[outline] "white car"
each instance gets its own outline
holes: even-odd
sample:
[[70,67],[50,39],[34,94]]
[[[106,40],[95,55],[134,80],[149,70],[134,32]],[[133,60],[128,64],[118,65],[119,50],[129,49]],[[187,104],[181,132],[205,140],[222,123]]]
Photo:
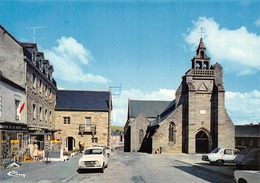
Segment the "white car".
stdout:
[[241,170],[237,170],[234,172],[234,176],[237,183],[259,183],[260,181],[260,171]]
[[83,151],[83,156],[79,159],[78,166],[78,172],[81,172],[82,170],[93,169],[98,169],[103,173],[105,168],[107,167],[108,163],[108,158],[104,148],[102,147],[90,147],[92,148],[88,148]]
[[215,148],[211,153],[204,155],[202,155],[202,160],[204,161],[208,161],[213,165],[223,165],[225,163],[234,163],[234,160],[236,156],[239,152],[239,150],[238,149],[228,148]]

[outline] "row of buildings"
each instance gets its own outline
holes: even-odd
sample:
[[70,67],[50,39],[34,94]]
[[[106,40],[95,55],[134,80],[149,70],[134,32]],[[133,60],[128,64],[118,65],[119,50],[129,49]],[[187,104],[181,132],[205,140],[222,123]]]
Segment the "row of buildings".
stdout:
[[44,150],[50,142],[62,142],[62,148],[66,151],[72,151],[78,149],[80,143],[85,146],[89,146],[98,143],[110,146],[110,119],[112,107],[111,91],[82,91],[58,90],[56,81],[53,77],[54,69],[49,60],[44,57],[44,53],[39,51],[36,43],[26,43],[16,40],[4,27],[0,25],[0,156],[3,158],[22,157],[30,144],[37,143],[40,150]]

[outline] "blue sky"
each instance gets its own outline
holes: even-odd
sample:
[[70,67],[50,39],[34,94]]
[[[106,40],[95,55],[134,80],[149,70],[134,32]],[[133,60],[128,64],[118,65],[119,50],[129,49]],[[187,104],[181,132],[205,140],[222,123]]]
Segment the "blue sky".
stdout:
[[[39,49],[45,53],[45,57],[54,65],[54,76],[60,89],[86,90],[108,90],[112,85],[114,107],[112,125],[125,125],[128,99],[159,100],[173,100],[177,89],[185,72],[191,68],[191,60],[194,56],[201,36],[199,28],[203,27],[203,40],[207,49],[207,55],[211,57],[211,64],[220,63],[224,69],[224,83],[226,94],[226,108],[234,124],[260,123],[260,84],[259,80],[260,72],[260,2],[247,0],[237,1],[188,1],[154,0],[130,1],[124,0],[68,1],[0,1],[0,24],[6,28],[18,41],[31,42],[35,39]],[[32,27],[36,27],[34,36]],[[121,91],[116,87],[121,85]]]

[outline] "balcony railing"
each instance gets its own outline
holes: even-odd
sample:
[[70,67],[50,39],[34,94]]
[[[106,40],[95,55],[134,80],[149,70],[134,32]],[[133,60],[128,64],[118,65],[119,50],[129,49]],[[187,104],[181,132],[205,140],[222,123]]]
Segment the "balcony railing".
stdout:
[[88,132],[95,133],[96,131],[96,125],[92,124],[80,124],[79,127],[79,132]]

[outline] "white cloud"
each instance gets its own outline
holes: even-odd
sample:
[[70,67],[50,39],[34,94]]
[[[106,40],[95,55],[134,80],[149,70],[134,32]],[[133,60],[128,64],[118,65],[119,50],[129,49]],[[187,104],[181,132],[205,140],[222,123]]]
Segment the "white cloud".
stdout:
[[160,89],[157,91],[152,91],[147,93],[140,90],[135,89],[131,89],[129,90],[122,90],[120,97],[121,98],[113,98],[113,107],[114,105],[113,114],[112,125],[115,125],[124,126],[127,118],[128,100],[128,99],[133,100],[155,100],[170,101],[174,100],[175,96],[175,90],[164,89]]
[[258,18],[255,22],[254,24],[258,27],[260,27],[260,18]]
[[102,76],[98,75],[94,75],[89,73],[86,73],[84,69],[86,69],[89,62],[90,62],[91,58],[91,53],[81,44],[71,37],[63,37],[58,40],[57,39],[58,44],[55,48],[54,46],[51,50],[46,50],[44,51],[45,55],[45,58],[49,60],[54,66],[54,77],[59,79],[63,81],[74,82],[84,82],[101,83],[106,84],[110,82],[110,81]]
[[199,33],[202,26],[205,33],[203,36],[203,40],[206,46],[208,55],[212,57],[211,61],[215,62],[219,62],[224,65],[227,70],[232,71],[236,71],[239,75],[246,74],[252,74],[260,70],[260,64],[259,60],[260,56],[260,36],[253,33],[248,32],[245,26],[243,26],[238,29],[234,30],[230,30],[225,28],[220,28],[220,26],[213,18],[199,17],[197,21],[193,21],[193,27],[188,30],[188,34],[186,40],[188,44],[192,45],[192,49],[198,46],[200,35]]
[[[248,92],[244,93],[227,91],[225,94],[225,105],[228,113],[231,119],[235,125],[242,124],[259,123],[260,115],[260,91],[255,90]],[[164,89],[160,89],[156,91],[149,92],[147,93],[140,90],[132,89],[130,90],[123,90],[119,98],[113,98],[113,107],[114,105],[113,114],[112,125],[124,126],[127,118],[128,99],[135,100],[160,100],[169,101],[174,100],[175,96],[175,90]]]
[[225,97],[226,95],[225,103],[227,111],[229,114],[234,124],[244,124],[255,123],[259,123],[260,115],[260,91],[256,90],[254,90],[246,93],[234,92],[229,92],[227,91]]

